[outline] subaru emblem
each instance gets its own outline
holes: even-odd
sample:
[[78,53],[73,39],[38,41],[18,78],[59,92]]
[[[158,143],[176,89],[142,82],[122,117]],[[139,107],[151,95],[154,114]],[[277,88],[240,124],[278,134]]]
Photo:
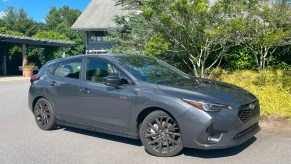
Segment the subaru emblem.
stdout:
[[250,103],[249,106],[250,109],[254,109],[255,108],[255,104],[254,103]]

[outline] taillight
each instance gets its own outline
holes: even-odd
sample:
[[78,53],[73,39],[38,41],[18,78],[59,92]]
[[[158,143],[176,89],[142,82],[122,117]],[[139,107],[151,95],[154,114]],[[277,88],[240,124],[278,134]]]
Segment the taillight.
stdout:
[[40,77],[41,76],[34,75],[32,77],[31,75],[30,82],[31,84],[35,81],[39,79]]

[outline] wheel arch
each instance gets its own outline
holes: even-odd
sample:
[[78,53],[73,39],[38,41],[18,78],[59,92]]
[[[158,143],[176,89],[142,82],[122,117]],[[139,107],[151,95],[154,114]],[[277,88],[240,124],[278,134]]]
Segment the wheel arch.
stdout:
[[54,104],[48,99],[44,96],[37,96],[32,102],[32,112],[34,112],[34,108],[36,104],[39,99],[43,98],[50,102],[53,107],[54,107]]

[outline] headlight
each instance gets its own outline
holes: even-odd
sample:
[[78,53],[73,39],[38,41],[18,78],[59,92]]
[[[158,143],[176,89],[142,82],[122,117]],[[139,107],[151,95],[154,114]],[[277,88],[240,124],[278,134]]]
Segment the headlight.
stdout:
[[186,99],[182,99],[182,100],[199,109],[201,109],[205,111],[219,111],[226,108],[231,108],[228,105],[218,104],[205,102],[201,101],[197,101]]

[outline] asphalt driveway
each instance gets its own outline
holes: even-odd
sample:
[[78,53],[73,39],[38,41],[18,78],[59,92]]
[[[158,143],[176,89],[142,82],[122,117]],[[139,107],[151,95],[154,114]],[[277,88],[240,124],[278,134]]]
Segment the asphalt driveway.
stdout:
[[238,147],[221,150],[215,150],[207,151],[192,149],[185,149],[179,156],[168,158],[160,158],[152,156],[146,153],[140,141],[104,134],[77,129],[64,127],[53,131],[42,131],[36,125],[32,114],[27,107],[27,96],[29,85],[28,79],[21,79],[12,81],[0,79],[0,164],[35,163],[127,163],[206,163],[290,163],[291,159],[291,133],[287,132],[281,133],[275,133],[264,129],[246,143]]

